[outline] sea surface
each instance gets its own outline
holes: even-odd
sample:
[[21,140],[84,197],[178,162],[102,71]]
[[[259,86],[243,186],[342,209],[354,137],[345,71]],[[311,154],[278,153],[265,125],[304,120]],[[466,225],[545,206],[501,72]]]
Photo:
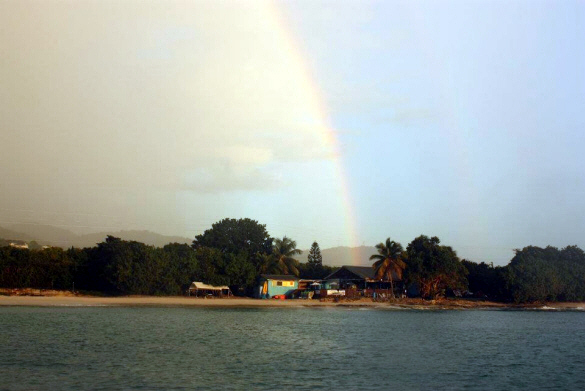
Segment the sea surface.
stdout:
[[255,308],[109,307],[2,307],[0,311],[0,390],[15,390],[285,390],[585,390],[585,311],[425,310],[397,310],[330,308]]

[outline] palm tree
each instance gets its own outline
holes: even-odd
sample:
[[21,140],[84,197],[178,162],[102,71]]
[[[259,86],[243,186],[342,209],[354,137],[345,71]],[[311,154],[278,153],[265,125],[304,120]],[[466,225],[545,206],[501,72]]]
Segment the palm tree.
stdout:
[[372,266],[374,269],[376,278],[380,279],[387,278],[391,283],[392,297],[394,297],[394,293],[393,276],[395,275],[400,279],[402,279],[403,270],[406,268],[406,264],[402,259],[403,248],[400,243],[393,241],[389,238],[387,238],[385,243],[380,243],[375,246],[378,251],[378,254],[374,254],[370,256],[370,260],[376,260]]
[[284,274],[293,274],[297,277],[299,274],[299,261],[293,258],[294,255],[302,254],[302,251],[296,248],[296,241],[292,240],[284,235],[283,239],[275,239],[273,247],[273,255],[277,260],[280,271]]
[[259,274],[271,274],[280,272],[278,261],[274,254],[266,254],[262,253],[264,254],[259,254],[258,259],[259,259],[258,266],[258,270]]

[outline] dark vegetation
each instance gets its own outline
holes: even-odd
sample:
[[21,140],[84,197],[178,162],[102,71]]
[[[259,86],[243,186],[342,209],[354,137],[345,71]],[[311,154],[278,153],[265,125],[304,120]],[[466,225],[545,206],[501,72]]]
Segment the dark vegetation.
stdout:
[[[93,247],[61,249],[57,247],[43,248],[35,243],[29,243],[29,250],[7,246],[7,242],[0,242],[0,287],[16,288],[72,289],[113,294],[175,295],[183,294],[192,281],[202,281],[215,285],[229,285],[235,294],[250,295],[261,274],[293,274],[303,278],[322,279],[336,269],[323,265],[319,245],[314,241],[308,254],[307,262],[300,262],[294,257],[299,254],[295,241],[287,237],[271,238],[264,225],[249,219],[225,219],[216,223],[193,241],[192,245],[174,243],[161,247],[150,246],[136,241],[127,241],[111,236]],[[477,297],[510,302],[569,301],[585,301],[585,253],[578,246],[569,246],[561,250],[551,247],[542,248],[531,246],[518,251],[507,266],[496,266],[459,259],[451,247],[442,245],[437,237],[423,236],[416,237],[404,250],[399,243],[389,240],[376,246],[378,253],[372,256],[377,277],[390,280],[403,279],[412,286],[416,286],[421,297],[429,298],[461,292]]]
[[73,289],[112,294],[173,295],[183,294],[192,281],[202,281],[215,285],[229,285],[235,294],[251,294],[260,274],[294,274],[303,277],[313,276],[322,277],[332,272],[333,268],[323,266],[322,262],[300,263],[293,256],[298,253],[295,242],[289,238],[275,239],[269,236],[264,225],[249,219],[224,219],[196,237],[192,245],[173,243],[160,248],[133,241],[127,241],[111,236],[95,246],[81,249],[72,248],[65,250],[55,247],[40,249],[23,249],[6,246],[0,248],[0,287],[16,288]]

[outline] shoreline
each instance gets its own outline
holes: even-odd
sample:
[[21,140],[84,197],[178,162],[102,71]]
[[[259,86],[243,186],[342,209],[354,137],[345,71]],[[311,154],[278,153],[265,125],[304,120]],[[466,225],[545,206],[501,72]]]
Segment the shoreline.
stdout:
[[214,298],[210,299],[181,296],[128,296],[106,297],[75,294],[67,291],[46,291],[42,294],[16,293],[2,289],[0,293],[0,307],[7,306],[62,307],[73,306],[89,306],[125,307],[134,306],[167,307],[194,307],[239,308],[302,307],[312,308],[328,307],[396,309],[427,310],[560,310],[585,310],[585,303],[581,302],[572,303],[564,302],[528,304],[514,304],[468,299],[442,299],[434,300],[412,299],[398,299],[386,302],[374,302],[370,297],[357,300],[341,300],[336,302],[332,300],[317,300],[295,299],[291,300],[259,299],[235,297],[229,298]]

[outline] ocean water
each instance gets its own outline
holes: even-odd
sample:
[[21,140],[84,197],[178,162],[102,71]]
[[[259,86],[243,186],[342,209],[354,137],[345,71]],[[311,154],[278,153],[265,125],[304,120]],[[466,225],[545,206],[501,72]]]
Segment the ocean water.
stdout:
[[0,390],[160,390],[420,390],[585,390],[585,311],[473,311],[397,310],[331,308],[272,308],[248,309],[157,307],[62,307],[55,308],[3,307],[0,311]]

